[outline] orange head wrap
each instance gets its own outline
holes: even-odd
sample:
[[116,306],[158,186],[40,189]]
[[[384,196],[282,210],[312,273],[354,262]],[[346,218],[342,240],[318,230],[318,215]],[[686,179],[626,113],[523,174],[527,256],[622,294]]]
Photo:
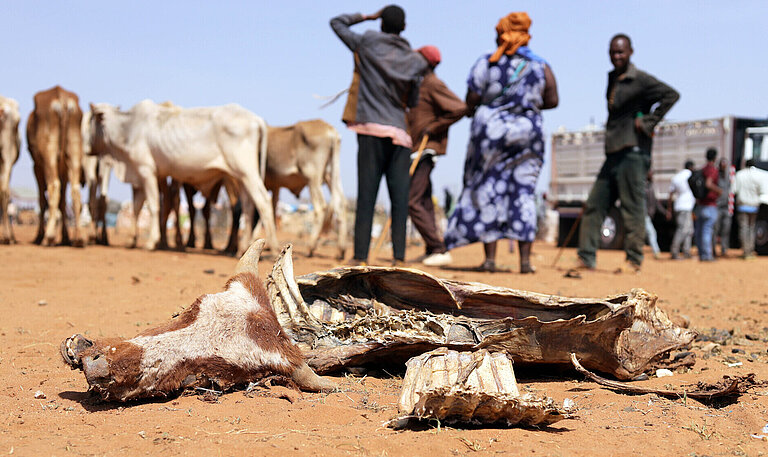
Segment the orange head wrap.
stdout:
[[527,32],[531,24],[531,20],[526,12],[514,12],[501,19],[497,25],[496,29],[500,42],[496,52],[490,57],[489,62],[494,63],[498,61],[502,54],[512,55],[515,54],[519,47],[527,45],[531,37]]

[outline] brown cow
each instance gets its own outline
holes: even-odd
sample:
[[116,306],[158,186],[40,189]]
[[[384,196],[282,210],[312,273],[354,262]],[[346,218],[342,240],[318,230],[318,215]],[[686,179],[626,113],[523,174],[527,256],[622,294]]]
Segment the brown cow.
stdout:
[[[81,201],[80,188],[81,166],[83,154],[83,146],[81,130],[82,114],[77,95],[58,86],[51,89],[39,92],[34,97],[34,109],[29,118],[27,125],[27,139],[30,152],[34,162],[34,170],[38,185],[40,212],[40,218],[38,232],[34,242],[40,245],[43,241],[48,245],[53,245],[55,240],[57,225],[61,223],[62,235],[61,244],[70,244],[66,223],[66,184],[70,182],[72,204],[74,216],[74,245],[81,247],[85,245],[80,225]],[[46,208],[50,214],[43,230]]]
[[64,361],[72,367],[82,369],[91,388],[105,400],[127,401],[140,398],[169,396],[184,388],[214,385],[222,389],[251,382],[271,374],[287,376],[301,389],[313,391],[329,391],[335,388],[334,383],[315,374],[307,365],[300,350],[293,344],[280,325],[262,283],[258,277],[257,262],[265,241],[257,240],[239,261],[234,274],[228,281],[223,292],[201,296],[185,311],[164,325],[148,330],[129,340],[113,339],[89,340],[81,335],[75,335],[62,341],[60,348]]
[[[298,197],[301,191],[308,186],[313,207],[313,226],[309,244],[309,255],[312,256],[317,247],[322,228],[336,215],[338,227],[338,240],[339,258],[344,259],[347,240],[347,225],[345,209],[345,199],[342,187],[340,171],[340,135],[334,127],[319,119],[298,122],[294,125],[268,128],[268,150],[264,180],[266,188],[272,192],[273,209],[276,208],[280,188],[285,187]],[[322,191],[323,182],[328,186],[331,198],[330,207],[326,203]]]
[[2,229],[0,233],[0,244],[16,243],[7,209],[10,202],[10,173],[12,167],[18,159],[19,153],[19,144],[18,125],[20,120],[18,104],[15,100],[0,96],[0,225]]

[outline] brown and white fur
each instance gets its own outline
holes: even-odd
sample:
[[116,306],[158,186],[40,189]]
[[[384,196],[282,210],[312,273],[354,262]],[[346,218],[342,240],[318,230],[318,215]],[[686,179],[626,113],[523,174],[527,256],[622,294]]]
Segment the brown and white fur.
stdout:
[[123,401],[151,397],[165,397],[185,388],[212,384],[222,389],[250,382],[269,375],[282,375],[288,377],[302,389],[312,391],[327,391],[336,388],[332,382],[317,375],[307,366],[300,351],[290,340],[279,324],[262,283],[258,278],[256,266],[264,241],[258,239],[241,259],[234,275],[227,282],[224,291],[199,297],[192,306],[166,324],[143,332],[130,340],[108,339],[91,341],[79,334],[68,338],[61,343],[62,358],[73,368],[82,368],[90,387],[105,400]]

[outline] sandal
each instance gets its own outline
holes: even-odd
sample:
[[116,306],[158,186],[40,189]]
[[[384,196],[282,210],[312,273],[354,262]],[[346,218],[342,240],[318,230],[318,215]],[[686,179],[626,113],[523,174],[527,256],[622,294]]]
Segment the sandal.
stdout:
[[522,274],[533,274],[536,272],[536,268],[526,261],[525,263],[521,263],[520,272]]

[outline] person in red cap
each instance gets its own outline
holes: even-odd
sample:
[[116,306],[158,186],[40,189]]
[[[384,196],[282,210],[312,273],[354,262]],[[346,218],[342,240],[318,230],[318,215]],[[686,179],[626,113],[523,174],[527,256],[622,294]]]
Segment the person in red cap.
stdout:
[[429,62],[429,68],[425,74],[421,83],[418,104],[408,112],[409,131],[414,147],[420,144],[424,135],[428,135],[428,141],[420,157],[416,157],[418,152],[412,153],[412,160],[419,160],[411,179],[409,195],[409,215],[414,225],[421,235],[426,245],[426,254],[421,263],[430,266],[443,266],[452,262],[451,254],[447,250],[442,237],[436,226],[434,206],[432,198],[432,185],[430,176],[438,156],[445,155],[449,127],[464,116],[466,112],[466,104],[460,99],[435,75],[434,70],[441,60],[440,52],[437,47],[429,45],[416,50]]

